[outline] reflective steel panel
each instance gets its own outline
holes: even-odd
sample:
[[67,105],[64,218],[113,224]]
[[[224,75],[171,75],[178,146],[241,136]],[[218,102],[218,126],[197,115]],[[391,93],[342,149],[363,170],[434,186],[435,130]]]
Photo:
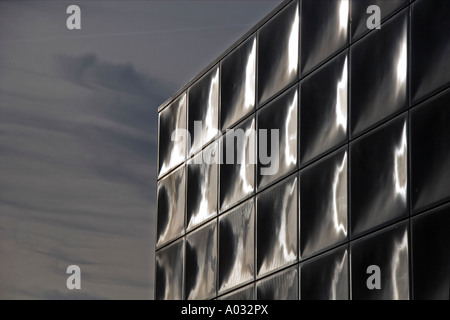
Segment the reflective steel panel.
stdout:
[[411,98],[413,104],[418,102],[432,93],[449,85],[450,83],[450,41],[448,36],[450,28],[450,2],[446,0],[428,1],[421,0],[415,2],[412,6],[411,39]]
[[414,299],[425,300],[423,299],[442,300],[450,300],[450,239],[450,205],[446,205],[430,212],[423,214],[412,219],[412,258]]
[[[351,243],[352,300],[409,300],[409,294],[408,239],[408,222],[403,222],[391,227],[387,228]],[[374,284],[376,282],[368,277],[374,274],[374,271],[367,272],[368,267],[374,265],[380,267],[380,289],[369,289],[367,285],[368,279],[370,284]]]
[[254,208],[254,200],[252,199],[229,212],[219,217],[219,292],[225,291],[254,278]]
[[254,284],[252,284],[240,289],[239,289],[223,296],[218,299],[220,300],[254,300]]
[[188,114],[188,129],[191,139],[191,148],[189,151],[191,155],[197,151],[208,142],[210,141],[218,135],[218,115],[219,93],[219,67],[215,67],[189,89]]
[[[367,26],[367,21],[370,16],[374,14],[372,10],[368,14],[367,11],[368,7],[372,5],[377,5],[380,9],[382,23],[389,17],[403,7],[409,3],[409,0],[351,0],[351,29],[352,41],[364,34],[370,31]],[[382,24],[382,29],[384,26]]]
[[220,165],[220,211],[222,212],[248,195],[253,194],[255,187],[256,148],[256,125],[255,117],[251,117],[237,127],[227,133],[220,141],[220,149],[222,153],[221,159],[223,159]]
[[238,48],[234,51],[222,62],[221,71],[221,130],[228,128],[254,110],[256,93],[255,91],[256,77],[256,37],[252,36],[247,40]]
[[201,223],[213,217],[217,214],[217,183],[219,154],[218,143],[216,141],[187,162],[187,206],[186,221],[187,231]]
[[298,205],[297,182],[296,174],[280,184],[270,188],[257,196],[257,268],[259,276],[271,271],[279,268],[297,260],[297,209]]
[[303,165],[332,148],[344,143],[347,139],[348,97],[348,61],[347,54],[344,53],[339,56],[310,76],[301,82],[300,97],[300,164]]
[[349,300],[349,276],[348,253],[347,246],[332,251],[329,253],[321,255],[300,265],[300,296],[301,300]]
[[349,10],[349,0],[337,0],[333,1],[325,0],[301,0],[301,73],[305,74],[313,68],[338,51],[348,44]]
[[183,273],[184,251],[184,240],[180,238],[180,240],[161,250],[156,252],[156,267],[155,290],[155,300],[179,300],[183,299]]
[[294,1],[263,26],[259,31],[258,44],[258,90],[259,106],[277,93],[291,84],[297,79],[298,75],[299,37],[299,13],[298,2]]
[[367,37],[355,44],[351,49],[351,134],[355,136],[383,120],[407,107],[407,67],[408,63],[407,46],[408,35],[407,28],[407,10],[383,26],[380,30],[376,30]]
[[450,107],[450,91],[448,91],[416,108],[411,111],[411,157],[412,201],[412,205],[415,212],[430,206],[450,199]]
[[157,222],[157,247],[183,234],[184,233],[185,201],[185,166],[183,165],[172,173],[158,182],[157,195],[158,199]]
[[296,85],[269,105],[258,111],[257,115],[258,141],[258,166],[257,170],[258,182],[258,188],[261,188],[296,169],[297,165],[298,125],[298,90]]
[[300,188],[300,254],[302,259],[307,257],[317,252],[342,242],[346,240],[348,232],[347,223],[347,147],[343,149],[308,168],[302,171],[299,178]]
[[159,166],[158,177],[161,177],[177,165],[181,163],[185,160],[186,155],[187,141],[181,138],[174,141],[172,141],[172,134],[177,130],[186,130],[186,94],[184,93],[162,111],[159,115],[159,158],[158,162]]
[[217,232],[216,223],[215,221],[186,236],[186,266],[185,270],[186,274],[185,293],[185,298],[190,300],[207,299],[214,297],[216,294],[216,280],[217,258]]
[[406,115],[402,115],[381,128],[367,135],[351,144],[350,152],[351,160],[351,227],[352,237],[394,220],[408,216],[408,157],[407,120]]
[[260,281],[256,283],[257,296],[257,300],[298,300],[298,276],[297,265],[287,270]]

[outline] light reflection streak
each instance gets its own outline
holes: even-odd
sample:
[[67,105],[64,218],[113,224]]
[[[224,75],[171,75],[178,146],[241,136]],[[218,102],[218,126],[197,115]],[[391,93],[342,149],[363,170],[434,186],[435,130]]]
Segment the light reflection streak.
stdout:
[[336,120],[336,124],[338,128],[341,127],[346,133],[347,125],[347,86],[348,82],[347,67],[347,57],[346,57],[341,77],[337,85],[335,112]]
[[298,59],[299,51],[298,53],[299,42],[298,44],[299,38],[299,20],[298,5],[297,5],[294,22],[293,23],[290,33],[288,43],[288,72],[291,73],[297,72],[298,64]]
[[[408,238],[406,230],[400,243],[395,242],[394,247],[393,256],[391,266],[392,276],[393,298],[395,301],[400,299],[399,287],[398,283],[400,277],[408,277],[407,270],[407,265],[406,268],[406,276],[405,273],[405,265],[400,264],[407,264],[408,258],[407,259],[408,251]],[[406,254],[406,258],[402,259],[402,254]]]
[[289,121],[293,118],[293,114],[297,107],[298,93],[296,89],[293,100],[288,110],[286,118],[285,136],[287,140],[285,148],[285,161],[287,168],[292,164],[296,164],[297,155],[291,151],[291,143],[294,147],[297,142],[297,121]]
[[347,202],[347,198],[341,200],[338,206],[338,186],[342,179],[344,179],[344,186],[346,191],[347,180],[346,182],[347,176],[347,152],[345,152],[343,160],[340,166],[336,169],[334,177],[333,186],[333,217],[334,227],[337,233],[342,232],[346,237],[347,235],[346,225],[345,225],[339,221],[339,209],[343,206],[345,206],[345,211],[346,213]]
[[347,31],[348,22],[349,8],[349,1],[347,0],[341,0],[340,6],[339,9],[339,24],[340,30],[339,29],[340,34],[341,32],[346,33]]
[[344,254],[341,261],[340,262],[335,264],[333,276],[332,281],[332,300],[336,300],[337,298],[337,286],[339,279],[340,281],[340,276],[346,263],[345,264],[347,257],[347,250],[345,250]]
[[252,49],[247,62],[245,76],[245,86],[244,105],[244,109],[247,110],[254,107],[255,99],[255,79],[256,71],[255,73],[256,65],[256,37],[253,41]]
[[403,128],[401,141],[399,146],[395,147],[394,158],[395,165],[394,166],[393,178],[395,187],[395,191],[398,197],[399,195],[403,201],[406,202],[407,182],[407,168],[406,170],[407,144],[406,122],[405,121]]

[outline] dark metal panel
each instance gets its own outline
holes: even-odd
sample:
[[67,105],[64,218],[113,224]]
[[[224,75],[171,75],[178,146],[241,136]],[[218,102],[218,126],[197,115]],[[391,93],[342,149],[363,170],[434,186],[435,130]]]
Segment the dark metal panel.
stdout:
[[256,282],[257,300],[298,300],[298,274],[297,265],[285,271],[274,275],[266,279]]
[[279,184],[257,195],[257,271],[259,276],[287,265],[297,260],[297,232],[298,200],[297,175],[291,177]]
[[221,129],[223,130],[228,128],[254,110],[256,97],[255,87],[256,83],[256,36],[252,36],[245,42],[228,56],[222,63],[221,68]]
[[408,216],[408,165],[407,120],[406,115],[401,115],[384,126],[372,132],[351,144],[350,152],[351,162],[351,233],[353,237],[384,224]]
[[223,296],[218,299],[220,300],[254,300],[254,284],[250,284],[250,285],[232,292]]
[[156,253],[156,259],[155,300],[179,300],[183,299],[183,273],[184,251],[184,239],[180,239],[180,240],[161,250]]
[[412,205],[415,212],[450,199],[450,93],[448,89],[446,92],[416,108],[411,111],[411,155]]
[[449,36],[450,24],[450,2],[446,0],[439,0],[427,1],[421,0],[415,2],[412,6],[411,37],[411,94],[413,105],[433,93],[449,85],[450,83],[450,40]]
[[337,0],[333,1],[327,0],[301,0],[301,74],[306,73],[332,55],[342,49],[348,44],[349,10],[349,0]]
[[406,10],[379,30],[376,30],[367,37],[355,44],[351,49],[351,133],[353,137],[357,135],[390,116],[408,107],[407,90],[407,71],[408,61],[407,48],[408,38],[407,25],[408,11]]
[[347,148],[343,149],[308,168],[301,171],[299,180],[300,184],[300,254],[303,259],[315,253],[345,241],[348,233],[347,212],[348,199],[347,194]]
[[227,133],[220,141],[220,149],[222,152],[220,168],[220,211],[223,212],[236,203],[254,192],[255,188],[256,147],[256,125],[255,116],[246,120],[232,131]]
[[254,253],[255,249],[254,240],[254,200],[252,199],[220,217],[219,220],[219,293],[231,289],[238,285],[254,279]]
[[299,37],[299,10],[297,1],[294,1],[269,21],[259,30],[258,49],[258,94],[260,106],[277,93],[291,84],[297,79],[298,75]]
[[185,166],[183,165],[172,173],[158,182],[157,195],[158,199],[157,222],[157,238],[156,245],[158,247],[177,237],[182,235],[184,233],[185,215]]
[[305,164],[329,150],[343,143],[347,140],[348,110],[348,60],[347,53],[343,53],[313,74],[302,81],[300,91],[300,161],[301,165]]
[[186,224],[187,231],[207,220],[217,215],[217,207],[218,163],[218,142],[215,142],[187,162],[187,201]]
[[214,221],[186,236],[186,269],[185,298],[190,300],[209,299],[216,296],[216,280],[217,258],[217,231],[216,222]]
[[[298,128],[298,91],[297,86],[295,86],[267,106],[257,112],[258,142],[258,165],[257,169],[258,185],[258,190],[279,178],[288,174],[297,168]],[[270,162],[265,161],[266,155],[270,155]],[[273,142],[278,142],[278,147]]]
[[[409,253],[408,244],[408,222],[403,222],[396,225],[365,237],[351,243],[352,300],[409,300],[409,274],[408,257]],[[373,280],[368,278],[374,273],[366,271],[371,264],[380,267],[380,289],[369,289],[367,285],[367,279],[371,284]]]
[[300,296],[302,300],[349,300],[349,276],[348,253],[347,246],[345,246],[319,256],[300,265],[300,279],[301,291]]
[[177,165],[181,163],[185,160],[186,155],[187,141],[180,139],[176,141],[172,141],[172,134],[177,130],[186,130],[186,94],[184,93],[159,114],[159,158],[158,177],[162,176],[168,172]]

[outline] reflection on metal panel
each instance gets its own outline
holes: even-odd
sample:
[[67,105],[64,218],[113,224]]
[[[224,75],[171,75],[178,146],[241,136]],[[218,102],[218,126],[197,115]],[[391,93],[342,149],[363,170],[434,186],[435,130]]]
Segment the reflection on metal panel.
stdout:
[[450,91],[448,90],[442,94],[428,101],[411,111],[411,142],[412,204],[415,212],[420,210],[450,199],[450,150],[449,146],[450,136]]
[[190,300],[199,299],[208,299],[214,297],[216,294],[216,280],[217,258],[217,233],[216,222],[213,222],[186,236],[186,269],[185,298]]
[[183,272],[184,250],[184,240],[182,239],[161,250],[156,253],[156,269],[155,300],[179,300],[183,298]]
[[300,265],[300,298],[303,300],[349,300],[349,290],[348,256],[347,247],[343,247],[322,255]]
[[240,289],[239,289],[223,296],[218,299],[220,300],[254,300],[254,284],[252,284]]
[[352,197],[351,209],[352,237],[386,223],[408,215],[407,188],[408,165],[407,156],[407,118],[402,115],[381,128],[367,135],[351,144],[351,155],[352,171],[351,182]]
[[298,300],[298,276],[297,265],[281,273],[272,276],[266,279],[256,282],[257,298],[259,300]]
[[377,30],[356,44],[351,50],[351,83],[352,87],[351,94],[351,132],[353,136],[357,135],[391,115],[407,107],[407,43],[408,39],[407,34],[408,16],[406,10],[393,20],[388,22],[381,30]]
[[301,83],[300,108],[300,160],[302,165],[308,162],[332,148],[347,141],[347,113],[348,105],[347,101],[348,89],[348,63],[346,53],[343,53],[312,75],[308,77]]
[[329,157],[301,172],[300,177],[300,251],[302,259],[328,247],[339,243],[347,239],[347,154],[346,148],[339,151],[339,152]]
[[159,137],[159,172],[158,176],[160,177],[185,160],[186,154],[187,141],[181,138],[172,140],[172,134],[178,130],[186,130],[186,94],[184,93],[159,114],[159,124],[160,128]]
[[[387,300],[405,300],[409,299],[409,277],[408,254],[408,225],[405,221],[394,226],[360,239],[351,244],[352,298],[356,300],[376,299]],[[380,280],[381,289],[376,289],[370,290],[367,285],[367,280],[371,274],[367,274],[367,268],[372,265],[379,266],[381,275]]]
[[[295,86],[269,105],[258,111],[257,117],[258,137],[258,166],[257,170],[258,182],[258,188],[261,188],[281,177],[293,171],[297,166],[298,127],[298,91],[297,86]],[[279,148],[277,150],[274,142],[278,139]],[[270,162],[264,161],[267,155],[270,155]],[[263,170],[270,170],[269,174],[264,174]],[[277,130],[278,136],[272,131]],[[275,150],[271,150],[272,146]]]
[[228,133],[220,140],[220,149],[224,155],[220,157],[224,160],[220,166],[220,211],[224,211],[245,197],[253,193],[255,188],[256,139],[255,130],[255,118],[251,117],[232,131]]
[[219,93],[219,67],[215,67],[201,79],[191,87],[189,91],[188,110],[188,128],[191,138],[191,148],[189,151],[191,155],[202,148],[207,143],[217,136],[218,132],[218,115]]
[[301,0],[301,12],[302,16],[301,23],[301,73],[304,74],[341,49],[349,42],[347,38],[349,21],[349,0],[337,0],[333,1],[325,0]]
[[259,30],[258,51],[258,88],[259,106],[297,79],[298,73],[299,39],[299,10],[297,1],[294,1]]
[[253,279],[254,275],[254,201],[250,200],[228,213],[220,217],[219,222],[219,291],[227,290],[245,282]]
[[228,128],[251,112],[255,108],[256,59],[256,37],[252,36],[248,40],[232,53],[223,61],[221,69],[221,130]]
[[297,260],[297,221],[298,211],[297,176],[293,176],[282,183],[263,192],[257,196],[257,265],[258,275],[262,275]]
[[158,182],[158,188],[157,192],[158,196],[158,206],[157,229],[157,247],[183,234],[184,230],[185,202],[185,166],[181,166],[181,167],[163,179]]
[[188,161],[187,170],[187,218],[186,225],[188,230],[213,217],[217,214],[217,189],[218,163],[213,158],[218,157],[218,143],[214,142],[200,153]]

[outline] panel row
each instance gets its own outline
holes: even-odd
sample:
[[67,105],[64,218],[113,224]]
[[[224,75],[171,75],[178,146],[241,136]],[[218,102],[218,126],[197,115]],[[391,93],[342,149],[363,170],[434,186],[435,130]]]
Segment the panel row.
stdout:
[[[348,233],[353,238],[385,225],[408,217],[410,205],[414,214],[450,200],[450,107],[450,89],[441,94],[412,109],[410,113],[403,113],[379,127],[350,142],[348,147],[339,143],[333,145],[339,148],[317,161],[301,168],[299,176],[299,191],[295,195],[299,194],[300,205],[293,215],[300,218],[300,242],[302,254],[306,256],[346,240]],[[284,191],[278,196],[270,195],[276,188],[266,189],[281,179],[296,172],[297,129],[297,88],[293,87],[278,99],[260,110],[237,127],[241,132],[240,136],[231,131],[158,182],[157,248],[161,246],[235,206],[256,194],[260,202],[265,197],[269,199],[258,214],[279,210],[277,201],[283,199]],[[280,154],[269,163],[259,154],[257,163],[250,161],[257,149],[255,141],[264,139],[264,133],[255,134],[255,127],[268,130],[279,129],[278,137],[268,134],[269,146],[278,139]],[[269,171],[270,175],[264,175],[263,169]],[[318,139],[317,146],[325,139]],[[241,142],[233,144],[240,138]],[[267,149],[262,152],[265,157]],[[276,226],[271,222],[270,227]]]
[[[300,117],[300,163],[307,163],[334,145],[344,141],[349,133],[351,138],[356,137],[396,114],[400,113],[409,106],[409,96],[414,105],[450,84],[450,44],[445,34],[450,28],[450,3],[445,0],[428,1],[418,0],[411,5],[411,19],[407,0],[361,0],[355,1],[303,0],[290,3],[241,44],[162,111],[159,116],[159,151],[158,178],[162,177],[228,129],[234,126],[258,108],[262,107],[287,88],[302,79],[299,93],[301,106],[305,104]],[[396,13],[394,17],[366,36],[359,38],[369,31],[366,25],[368,15],[365,10],[371,5],[379,5],[383,21]],[[177,130],[189,132],[189,138],[172,140],[172,135]],[[321,65],[339,52],[344,52],[325,66]],[[349,45],[349,27],[352,39],[359,39],[355,44]],[[412,81],[409,89],[408,76]],[[351,26],[348,12],[351,12]]]
[[[443,206],[412,218],[410,228],[407,220],[363,237],[298,264],[292,254],[294,245],[287,243],[283,233],[276,239],[269,239],[278,245],[279,251],[257,244],[257,252],[254,252],[254,209],[252,204],[248,203],[237,210],[221,217],[218,229],[215,221],[158,252],[156,256],[156,299],[209,299],[220,295],[222,299],[314,299],[411,299],[411,291],[415,299],[449,299],[450,287],[450,257],[448,253],[450,242],[450,205]],[[257,270],[269,266],[268,262],[275,262],[284,268],[266,277],[255,276]],[[255,255],[259,255],[263,249],[263,259],[258,258],[255,266]],[[280,263],[278,259],[281,251],[283,258]],[[288,216],[279,220],[289,220]]]

